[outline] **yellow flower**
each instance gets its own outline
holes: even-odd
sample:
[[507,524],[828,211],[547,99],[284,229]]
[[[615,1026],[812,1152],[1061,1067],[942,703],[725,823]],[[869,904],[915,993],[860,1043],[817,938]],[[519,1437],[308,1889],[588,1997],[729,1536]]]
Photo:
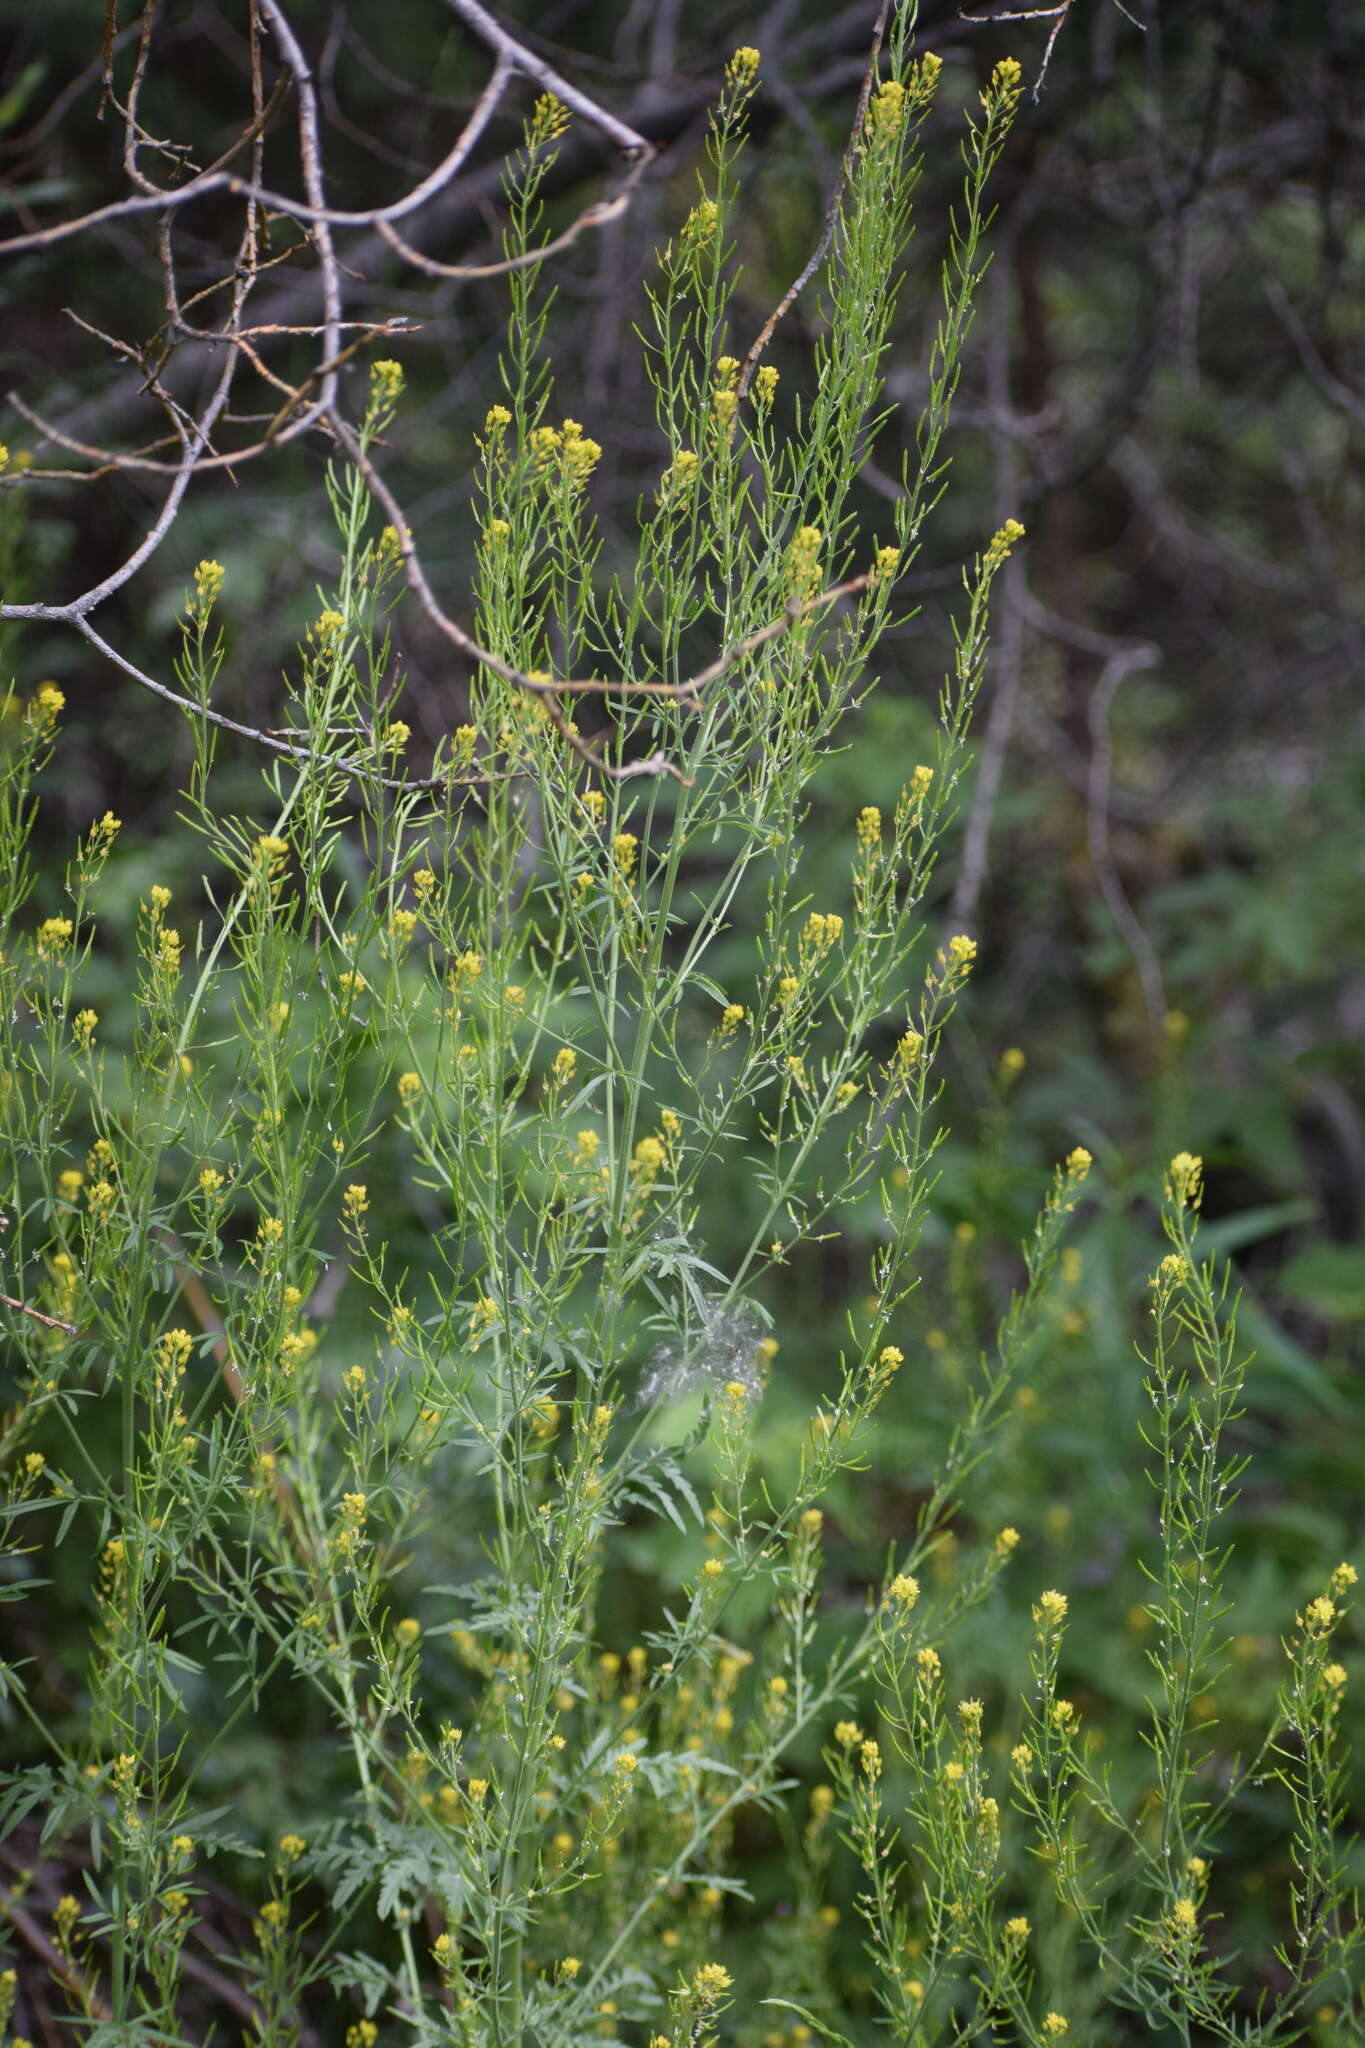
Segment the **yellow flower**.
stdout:
[[761,56],[757,48],[745,45],[736,49],[726,65],[725,74],[726,84],[740,91],[749,91],[755,83]]
[[39,957],[46,960],[58,958],[70,942],[74,929],[72,920],[64,917],[49,917],[42,922],[37,932],[37,949]]
[[1089,1172],[1093,1163],[1092,1156],[1085,1147],[1078,1146],[1072,1150],[1067,1157],[1065,1164],[1068,1175],[1076,1180],[1083,1179]]
[[634,1149],[631,1170],[646,1185],[652,1184],[666,1163],[666,1150],[658,1138],[647,1136],[639,1141]]
[[638,841],[636,835],[628,832],[620,832],[612,839],[612,855],[617,870],[622,879],[628,881],[634,872],[637,857]]
[[812,525],[805,525],[798,529],[789,552],[789,578],[794,594],[798,597],[809,596],[819,589],[822,580],[819,559],[824,540],[823,531]]
[[862,1732],[856,1721],[842,1720],[836,1724],[833,1732],[835,1742],[845,1749],[850,1749],[864,1740]]
[[679,449],[662,475],[659,490],[659,499],[663,502],[684,492],[690,484],[694,482],[698,473],[699,460],[695,452],[689,449]]
[[1185,1937],[1193,1935],[1197,1931],[1198,1921],[1197,1909],[1193,1899],[1187,1896],[1176,1898],[1168,1917],[1171,1928],[1178,1936]]
[[919,1598],[920,1588],[918,1580],[912,1575],[899,1574],[892,1580],[889,1592],[890,1599],[907,1612],[913,1607]]
[[403,392],[404,385],[404,373],[401,365],[394,359],[382,359],[374,362],[370,368],[370,401],[373,412],[390,412]]
[[1069,2023],[1067,2018],[1054,2011],[1049,2011],[1043,2020],[1041,2030],[1046,2037],[1056,2041],[1067,2032]]
[[419,1640],[422,1632],[420,1622],[414,1618],[408,1617],[399,1621],[395,1626],[394,1633],[401,1649],[411,1649]]
[[865,858],[880,846],[882,830],[882,817],[879,807],[866,805],[859,813],[856,828],[856,837],[859,854]]
[[547,92],[537,97],[527,128],[527,144],[532,147],[546,144],[560,138],[567,129],[570,119],[569,110],[553,93]]
[[881,1775],[882,1761],[878,1743],[870,1738],[861,1744],[859,1753],[861,1765],[864,1775],[873,1780]]
[[50,732],[65,706],[65,695],[53,682],[45,682],[40,685],[31,701],[28,712],[29,722],[44,734]]
[[924,1042],[922,1034],[910,1027],[903,1035],[896,1048],[896,1064],[902,1075],[910,1073],[919,1060],[923,1049]]
[[357,1183],[348,1186],[343,1197],[342,1209],[344,1217],[353,1222],[357,1221],[367,1212],[369,1205],[368,1191],[365,1185]]
[[937,85],[942,69],[942,59],[934,53],[926,52],[918,59],[911,72],[910,90],[916,101],[921,103],[929,99]]
[[225,578],[223,567],[216,560],[206,559],[199,562],[194,573],[194,585],[193,596],[187,608],[190,619],[202,624],[206,619],[221,593]]
[[1033,1617],[1044,1629],[1060,1627],[1068,1612],[1068,1600],[1064,1594],[1055,1590],[1048,1590],[1041,1594],[1038,1604],[1033,1609]]
[[756,400],[761,406],[770,406],[774,400],[779,378],[779,374],[775,367],[765,364],[758,369],[754,379],[754,389]]
[[843,920],[840,914],[813,912],[808,917],[799,943],[803,964],[808,964],[830,949],[842,936]]
[[691,1987],[696,2002],[707,2005],[714,2005],[731,1987],[733,1981],[729,1972],[721,1964],[709,1963],[700,1966],[694,1973]]
[[[1002,59],[994,67],[988,89],[980,96],[989,113],[1012,111],[1020,93],[1022,73],[1019,61],[1011,57]],[[1017,522],[1008,522],[1011,526]]]
[[1309,1628],[1318,1632],[1324,1632],[1330,1629],[1337,1616],[1337,1610],[1332,1600],[1325,1596],[1319,1596],[1308,1604],[1306,1612],[1306,1620]]
[[416,1072],[408,1071],[398,1077],[396,1087],[403,1108],[412,1108],[421,1096],[422,1088],[420,1077]]
[[1000,1556],[1008,1556],[1018,1545],[1020,1540],[1019,1533],[1013,1526],[1007,1526],[1000,1531],[995,1540],[995,1548]]
[[1183,1150],[1170,1161],[1168,1187],[1172,1199],[1180,1206],[1198,1206],[1201,1192],[1202,1158]]
[[281,1854],[288,1862],[297,1862],[306,1849],[306,1840],[299,1835],[291,1832],[281,1836],[278,1846]]
[[570,1955],[562,1958],[559,1964],[559,1974],[564,1978],[571,1981],[577,1977],[581,1969],[581,1962],[578,1957]]
[[710,199],[702,199],[692,210],[684,224],[681,236],[684,257],[695,258],[715,235],[719,222],[719,210],[716,202]]
[[73,1037],[78,1048],[83,1051],[90,1050],[98,1021],[98,1014],[92,1009],[86,1008],[78,1012],[73,1022]]
[[885,80],[880,85],[869,106],[867,116],[867,134],[870,142],[875,144],[889,142],[899,133],[904,119],[906,96],[905,88],[897,81]]
[[1010,1938],[1021,1941],[1027,1938],[1031,1932],[1031,1924],[1025,1916],[1014,1916],[1006,1922],[1005,1931]]
[[977,942],[964,934],[957,934],[949,940],[947,950],[949,960],[952,966],[964,970],[969,970],[977,955]]
[[552,1064],[552,1078],[555,1085],[564,1085],[573,1078],[576,1066],[576,1052],[571,1047],[562,1047],[556,1054]]
[[1013,545],[1024,536],[1025,530],[1021,523],[1011,518],[995,533],[986,551],[983,565],[988,573],[994,573],[1010,555]]

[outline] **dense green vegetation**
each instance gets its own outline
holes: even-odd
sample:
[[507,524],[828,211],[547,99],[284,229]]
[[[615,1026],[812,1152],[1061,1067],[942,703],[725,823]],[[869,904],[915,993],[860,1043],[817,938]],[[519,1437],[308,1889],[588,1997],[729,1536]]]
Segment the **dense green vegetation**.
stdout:
[[[398,227],[429,260],[501,275],[431,276],[368,226],[335,231],[350,320],[331,362],[317,233],[226,192],[172,212],[181,324],[169,315],[154,209],[46,246],[44,226],[118,198],[138,21],[114,19],[114,98],[48,109],[104,31],[104,8],[69,0],[17,31],[0,84],[9,203],[1,516],[3,1165],[4,1798],[0,1997],[16,2039],[547,2042],[1058,2041],[1359,2039],[1360,1655],[1350,1603],[1362,1532],[1361,645],[1356,437],[1364,413],[1353,20],[1345,10],[1072,7],[1031,98],[1054,19],[985,28],[936,6],[896,16],[861,106],[874,9],[524,9],[525,50],[661,148],[637,176],[611,132],[522,76],[457,178]],[[442,10],[295,10],[317,90],[332,209],[388,204],[438,161],[489,75],[488,49]],[[175,188],[233,145],[253,107],[251,12],[222,5],[157,22],[140,90],[136,171]],[[89,615],[42,616],[116,572],[163,505],[167,477],[90,451],[167,457],[219,371],[189,301],[248,269],[261,344],[208,438],[264,452],[196,473],[148,564]],[[261,28],[259,183],[300,196],[300,157],[276,7]],[[831,246],[751,363],[748,348],[810,256],[837,188]]]

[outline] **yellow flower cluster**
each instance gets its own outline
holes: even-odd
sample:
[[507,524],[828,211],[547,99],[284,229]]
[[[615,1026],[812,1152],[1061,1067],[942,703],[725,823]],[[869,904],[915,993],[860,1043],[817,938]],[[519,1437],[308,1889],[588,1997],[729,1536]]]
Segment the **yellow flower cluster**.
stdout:
[[917,106],[925,103],[932,95],[938,84],[943,68],[942,59],[934,53],[926,52],[913,64],[909,77],[907,89],[912,100]]
[[579,422],[566,418],[561,429],[546,425],[534,429],[529,437],[533,466],[537,474],[543,476],[553,467],[557,469],[563,481],[572,488],[580,487],[591,474],[602,454],[600,443],[584,434]]
[[799,599],[812,595],[819,590],[822,580],[819,556],[825,539],[821,529],[813,525],[803,525],[798,530],[791,544],[788,561],[788,579],[794,596]]
[[1011,554],[1013,546],[1018,540],[1024,537],[1025,529],[1021,523],[1012,518],[1007,520],[993,536],[985,553],[983,566],[988,573],[993,574]]
[[573,1078],[576,1067],[576,1053],[571,1047],[562,1047],[557,1052],[552,1063],[551,1072],[553,1085],[565,1085]]
[[1043,1630],[1059,1628],[1066,1619],[1069,1605],[1067,1596],[1055,1589],[1043,1592],[1033,1610],[1033,1617]]
[[204,624],[222,591],[225,578],[224,568],[216,560],[204,559],[199,562],[194,573],[193,594],[187,607],[189,617],[197,623]]
[[372,415],[390,414],[402,393],[404,386],[404,373],[401,365],[394,359],[382,359],[372,363],[370,371],[370,405]]
[[612,839],[612,856],[618,874],[622,880],[628,882],[634,873],[638,850],[638,837],[630,832],[619,832]]
[[639,1140],[635,1148],[631,1164],[631,1170],[641,1188],[646,1190],[651,1188],[668,1161],[664,1144],[657,1137],[647,1136]]
[[712,398],[712,412],[717,424],[723,428],[728,426],[734,418],[739,403],[735,386],[740,366],[738,359],[728,356],[717,359],[716,378]]
[[842,935],[844,921],[841,915],[834,913],[810,912],[799,941],[799,962],[803,972],[811,968],[838,943]]
[[660,502],[683,495],[696,479],[699,466],[699,458],[691,449],[679,449],[662,475],[658,494]]
[[28,705],[27,718],[30,725],[41,735],[49,735],[53,729],[66,703],[65,695],[55,683],[45,681],[38,688]]
[[866,123],[868,141],[875,146],[893,140],[900,132],[904,122],[907,96],[905,86],[894,80],[883,80],[869,104]]
[[547,92],[537,98],[526,131],[528,147],[535,147],[557,140],[566,132],[570,118],[568,108],[552,93]]
[[989,114],[1012,114],[1021,90],[1022,72],[1018,59],[1005,58],[996,63],[987,89],[981,93],[981,101]]
[[1201,1200],[1202,1158],[1183,1150],[1171,1160],[1168,1172],[1168,1193],[1178,1206],[1198,1207]]
[[710,199],[702,199],[690,212],[680,234],[684,259],[694,260],[715,236],[719,223],[719,211],[716,202]]
[[760,60],[760,51],[753,46],[745,45],[736,49],[726,65],[725,74],[725,84],[733,90],[746,92],[752,89],[756,81]]
[[39,958],[46,960],[56,959],[64,952],[72,937],[74,929],[72,920],[65,917],[48,917],[39,927],[36,940],[36,947]]
[[895,1057],[895,1065],[902,1077],[906,1077],[913,1071],[919,1060],[924,1047],[923,1035],[912,1027],[905,1031],[897,1045]]

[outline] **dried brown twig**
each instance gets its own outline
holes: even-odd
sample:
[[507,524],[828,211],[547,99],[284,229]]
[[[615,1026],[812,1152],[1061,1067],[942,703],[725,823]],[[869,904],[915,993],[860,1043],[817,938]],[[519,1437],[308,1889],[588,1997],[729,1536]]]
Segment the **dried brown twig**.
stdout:
[[26,1316],[51,1329],[61,1331],[73,1336],[78,1334],[76,1326],[59,1318],[53,1317],[6,1293],[0,1292],[0,1304]]

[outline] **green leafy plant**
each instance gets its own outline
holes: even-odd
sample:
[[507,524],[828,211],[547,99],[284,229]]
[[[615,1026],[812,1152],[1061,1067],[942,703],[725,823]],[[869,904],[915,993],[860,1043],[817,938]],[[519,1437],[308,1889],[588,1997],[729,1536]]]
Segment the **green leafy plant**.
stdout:
[[[844,898],[814,906],[803,882],[801,830],[811,784],[858,701],[944,475],[944,432],[985,258],[986,187],[1019,97],[1018,65],[998,66],[971,121],[915,459],[880,544],[857,530],[849,494],[877,426],[883,363],[937,63],[913,53],[902,15],[850,149],[808,402],[785,417],[776,374],[728,352],[736,157],[758,57],[737,52],[712,127],[704,189],[662,256],[643,334],[663,456],[630,583],[601,579],[590,485],[599,444],[553,408],[547,296],[527,258],[566,111],[542,97],[509,177],[509,337],[481,437],[474,707],[423,778],[407,776],[388,621],[421,570],[374,457],[402,402],[401,367],[380,359],[327,480],[339,562],[302,647],[252,815],[222,802],[220,567],[202,562],[186,601],[179,683],[193,754],[182,802],[203,866],[140,894],[129,1030],[112,1044],[82,989],[100,961],[100,903],[123,829],[105,816],[79,842],[60,913],[29,917],[37,781],[60,734],[60,691],[7,700],[0,821],[5,1247],[13,1386],[0,1447],[16,1553],[95,1560],[68,1710],[53,1719],[22,1656],[4,1667],[4,1707],[36,1755],[8,1781],[7,1823],[42,1813],[42,1850],[81,1869],[41,1936],[44,1971],[92,2043],[179,2040],[205,1976],[192,1939],[220,1867],[253,1902],[232,1974],[215,1987],[263,2041],[295,2043],[329,1988],[351,2002],[343,2036],[502,2044],[769,2037],[773,2010],[796,2009],[799,2038],[852,2026],[826,1938],[836,1831],[861,1859],[873,1996],[900,2038],[1059,2040],[1070,2022],[1036,2008],[1021,1915],[999,1926],[999,1800],[986,1792],[982,1709],[946,1710],[942,1655],[1008,1565],[1016,1535],[961,1516],[1045,1332],[1065,1231],[1092,1164],[1078,1146],[1047,1189],[1020,1285],[932,1449],[914,1524],[841,1641],[821,1628],[822,1497],[865,1462],[879,1409],[908,1395],[903,1332],[937,1168],[941,1050],[977,950],[966,934],[926,940],[926,898],[949,824],[986,654],[990,584],[1022,529],[1009,521],[971,564],[931,760],[905,766],[894,806],[850,817]],[[1239,1374],[1230,1324],[1191,1243],[1197,1168],[1175,1163],[1151,1370],[1163,1518],[1154,1807],[1119,1803],[1054,1692],[1064,1596],[1040,1597],[1036,1689],[1015,1754],[1014,1795],[1074,1926],[1061,1954],[1094,2022],[1109,2001],[1230,2039],[1246,2024],[1199,1947],[1204,1860],[1214,1836],[1189,1727],[1198,1670],[1217,1654],[1217,1519]],[[1329,1640],[1348,1568],[1303,1620],[1266,1770],[1290,1788],[1297,1896],[1286,1994],[1247,2038],[1291,2038],[1309,2001],[1348,1973]],[[787,1275],[854,1211],[871,1219],[872,1264],[782,1490],[757,1462]],[[745,1904],[734,1837],[754,1815],[785,1834],[797,1910],[736,1988],[724,1929]],[[650,1525],[674,1531],[673,1581],[626,1641],[612,1574]],[[913,1884],[897,1867],[882,1747],[844,1716],[858,1693],[876,1700],[903,1766]],[[270,1707],[297,1753],[254,1816],[249,1763]],[[834,1726],[828,1773],[798,1825],[790,1772]],[[1094,1892],[1092,1836],[1131,1860],[1121,1907]],[[717,1213],[739,1169],[742,1217]]]

